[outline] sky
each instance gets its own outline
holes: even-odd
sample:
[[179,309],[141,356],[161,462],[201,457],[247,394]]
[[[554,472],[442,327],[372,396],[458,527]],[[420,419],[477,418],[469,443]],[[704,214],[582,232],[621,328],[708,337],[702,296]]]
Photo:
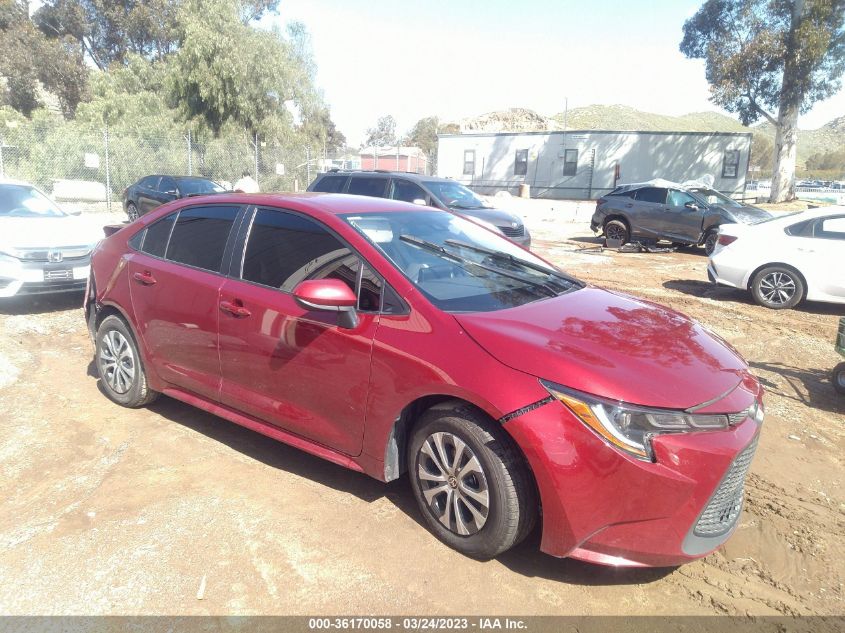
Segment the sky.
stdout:
[[[390,114],[396,119],[398,133],[406,132],[421,118],[433,114],[450,121],[510,107],[526,107],[547,116],[571,108],[597,104],[621,104],[645,111],[671,115],[720,109],[710,103],[703,61],[686,59],[678,50],[684,21],[695,13],[702,2],[683,0],[485,0],[426,0],[282,0],[278,16],[266,16],[264,23],[302,21],[310,31],[317,69],[317,83],[331,109],[332,117],[351,145],[360,144],[379,116]],[[845,89],[815,107],[799,121],[800,128],[813,129],[845,113]]]

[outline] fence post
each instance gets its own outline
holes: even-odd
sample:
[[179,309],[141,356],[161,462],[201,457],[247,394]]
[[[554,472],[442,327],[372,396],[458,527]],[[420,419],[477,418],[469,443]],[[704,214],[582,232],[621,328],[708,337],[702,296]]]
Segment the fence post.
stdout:
[[254,154],[255,180],[258,184],[259,173],[258,175],[259,167],[259,141],[258,134],[256,131],[254,139],[254,148],[255,152]]
[[4,164],[3,157],[3,148],[5,144],[5,140],[2,138],[0,138],[0,178],[5,178]]
[[108,127],[106,126],[104,133],[105,162],[106,190],[106,196],[107,210],[111,212],[111,200],[110,177],[109,147],[109,138]]
[[311,181],[310,174],[310,146],[306,145],[305,147],[306,151],[306,188]]
[[188,176],[192,176],[192,143],[191,130],[189,127],[187,135],[187,166]]

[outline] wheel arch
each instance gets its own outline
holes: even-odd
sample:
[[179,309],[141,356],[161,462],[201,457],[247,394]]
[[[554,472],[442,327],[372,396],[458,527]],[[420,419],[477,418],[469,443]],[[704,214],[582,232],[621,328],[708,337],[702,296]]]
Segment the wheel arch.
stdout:
[[394,422],[389,433],[384,451],[384,481],[389,482],[398,478],[407,471],[407,456],[408,442],[416,424],[424,413],[436,407],[451,407],[455,405],[463,405],[473,408],[489,419],[491,425],[498,426],[510,440],[512,445],[520,456],[536,488],[533,471],[527,458],[521,447],[490,413],[471,401],[457,396],[439,393],[421,396],[408,403],[402,410]]

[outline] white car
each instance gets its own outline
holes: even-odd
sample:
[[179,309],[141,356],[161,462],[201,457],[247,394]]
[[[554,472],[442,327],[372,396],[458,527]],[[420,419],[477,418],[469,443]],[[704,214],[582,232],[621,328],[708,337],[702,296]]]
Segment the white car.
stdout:
[[102,223],[64,212],[42,191],[30,184],[8,180],[0,180],[0,299],[25,294],[35,294],[84,290],[89,271],[91,251],[102,236]]
[[718,241],[708,263],[708,277],[715,283],[750,291],[755,301],[761,305],[774,309],[792,308],[803,300],[845,303],[845,206],[833,206],[779,216],[751,225],[727,224],[719,226]]

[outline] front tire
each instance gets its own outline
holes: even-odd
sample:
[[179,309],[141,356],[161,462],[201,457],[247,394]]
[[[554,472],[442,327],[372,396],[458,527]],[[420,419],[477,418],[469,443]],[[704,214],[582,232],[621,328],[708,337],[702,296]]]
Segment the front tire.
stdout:
[[134,220],[138,219],[139,215],[138,210],[135,204],[131,202],[127,203],[126,211],[129,222],[133,222]]
[[124,320],[114,315],[105,318],[97,329],[95,355],[95,359],[103,391],[112,401],[129,408],[138,408],[146,405],[157,399],[158,393],[149,389],[143,364],[134,338]]
[[841,395],[845,395],[845,361],[837,365],[833,370],[831,376],[831,381],[835,390]]
[[753,298],[758,304],[771,309],[788,309],[794,307],[802,300],[805,290],[803,281],[795,270],[781,266],[769,266],[759,271],[754,277],[751,284],[751,290]]
[[410,439],[408,461],[411,486],[423,517],[430,530],[443,542],[465,555],[479,559],[490,559],[507,550],[525,538],[535,523],[538,503],[533,480],[528,469],[509,436],[478,410],[464,403],[448,402],[437,405],[423,414]]

